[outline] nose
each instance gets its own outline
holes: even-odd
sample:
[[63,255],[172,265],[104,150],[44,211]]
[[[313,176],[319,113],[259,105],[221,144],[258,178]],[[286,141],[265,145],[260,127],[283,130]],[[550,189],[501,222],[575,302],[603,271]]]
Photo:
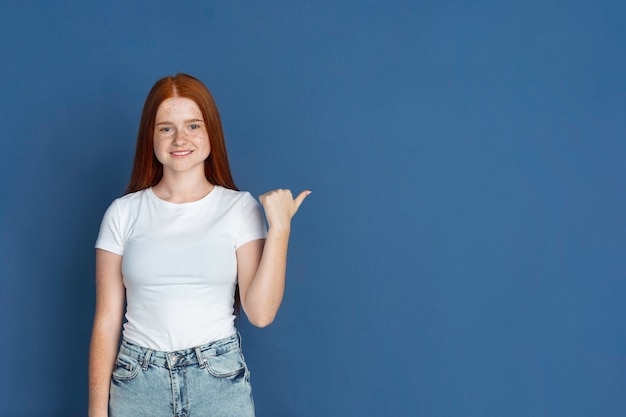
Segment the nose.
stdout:
[[173,144],[177,145],[181,145],[186,143],[188,140],[186,133],[182,130],[177,130],[173,138]]

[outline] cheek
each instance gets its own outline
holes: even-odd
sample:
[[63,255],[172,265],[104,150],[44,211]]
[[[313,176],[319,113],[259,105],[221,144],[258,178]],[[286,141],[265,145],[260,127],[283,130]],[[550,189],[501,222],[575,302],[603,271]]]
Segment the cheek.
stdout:
[[199,138],[198,144],[198,148],[199,148],[208,153],[209,153],[211,148],[209,139],[206,137],[202,138]]
[[167,152],[165,148],[159,141],[155,140],[153,142],[153,153],[159,162],[163,163],[162,159],[166,154],[167,156]]

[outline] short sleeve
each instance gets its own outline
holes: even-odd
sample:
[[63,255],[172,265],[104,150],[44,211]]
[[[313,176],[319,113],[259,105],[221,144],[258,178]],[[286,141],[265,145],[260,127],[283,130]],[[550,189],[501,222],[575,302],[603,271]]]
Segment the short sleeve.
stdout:
[[95,247],[101,249],[120,255],[122,255],[124,251],[124,241],[122,232],[121,221],[117,201],[114,201],[109,207],[105,213],[102,220],[99,233],[96,242]]
[[267,233],[264,216],[261,208],[258,202],[246,191],[242,203],[242,221],[240,230],[235,243],[235,249],[237,249],[246,243],[255,240],[267,238]]

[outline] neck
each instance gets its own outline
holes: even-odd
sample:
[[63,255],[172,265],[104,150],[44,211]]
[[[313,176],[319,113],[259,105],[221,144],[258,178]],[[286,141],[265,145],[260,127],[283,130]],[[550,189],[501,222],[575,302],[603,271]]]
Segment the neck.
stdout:
[[153,187],[153,192],[160,198],[167,201],[175,203],[183,203],[197,201],[203,198],[214,189],[214,185],[207,180],[205,176],[192,178],[174,178],[164,175],[160,182]]

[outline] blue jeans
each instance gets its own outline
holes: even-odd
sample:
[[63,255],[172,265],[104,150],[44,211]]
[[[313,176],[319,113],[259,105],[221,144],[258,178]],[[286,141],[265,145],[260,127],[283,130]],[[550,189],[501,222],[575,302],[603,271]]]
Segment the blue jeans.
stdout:
[[122,342],[111,379],[109,409],[110,417],[254,417],[254,408],[248,370],[242,353],[239,334],[198,347],[174,352],[161,352],[134,345],[126,340]]

